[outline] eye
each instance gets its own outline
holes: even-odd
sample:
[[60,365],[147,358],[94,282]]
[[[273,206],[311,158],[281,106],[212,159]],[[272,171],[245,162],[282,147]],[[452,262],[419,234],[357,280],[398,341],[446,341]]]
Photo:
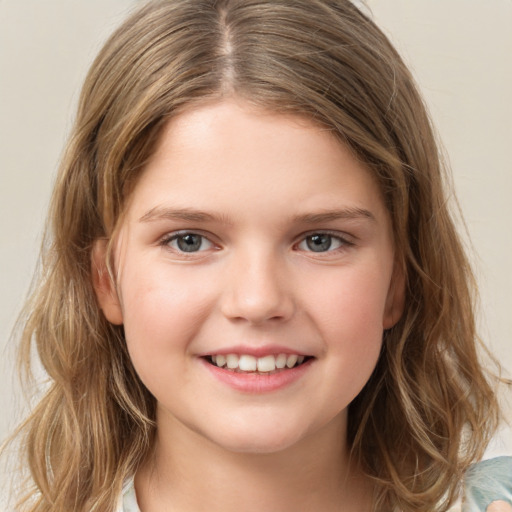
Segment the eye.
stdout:
[[314,233],[305,237],[297,246],[300,250],[319,253],[333,251],[352,244],[339,236],[327,233]]
[[199,252],[209,250],[215,245],[204,236],[193,232],[182,232],[173,234],[163,239],[161,243],[166,246],[178,252],[189,253]]

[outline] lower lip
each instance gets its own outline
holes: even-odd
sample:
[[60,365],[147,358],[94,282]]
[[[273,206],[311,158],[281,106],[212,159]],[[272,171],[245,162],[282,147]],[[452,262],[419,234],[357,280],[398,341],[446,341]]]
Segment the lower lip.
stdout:
[[258,373],[245,373],[232,371],[218,367],[201,358],[202,362],[215,378],[226,384],[235,390],[247,393],[265,393],[280,390],[292,384],[301,378],[310,368],[314,358],[310,359],[299,366],[270,374]]

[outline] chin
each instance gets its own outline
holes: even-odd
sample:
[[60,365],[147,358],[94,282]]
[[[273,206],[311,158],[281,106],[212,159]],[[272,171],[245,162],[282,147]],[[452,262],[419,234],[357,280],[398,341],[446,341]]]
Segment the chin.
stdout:
[[227,442],[222,441],[217,443],[221,448],[234,453],[244,454],[265,455],[272,454],[284,451],[294,445],[297,441],[288,439],[262,438],[251,438],[249,439],[231,439]]
[[214,443],[221,448],[234,453],[247,454],[271,454],[281,452],[301,442],[307,435],[296,425],[278,425],[268,424],[266,425],[261,422],[256,422],[248,426],[237,426],[231,425],[227,428],[216,432],[211,432],[207,437]]

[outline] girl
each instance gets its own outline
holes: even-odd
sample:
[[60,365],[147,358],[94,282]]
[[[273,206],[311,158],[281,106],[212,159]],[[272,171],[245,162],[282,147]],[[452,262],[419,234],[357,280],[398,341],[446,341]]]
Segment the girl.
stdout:
[[408,70],[380,30],[347,0],[163,0],[146,3],[115,32],[93,64],[83,89],[78,114],[54,193],[41,281],[28,307],[21,354],[27,364],[33,341],[50,380],[47,392],[20,430],[29,472],[19,511],[192,511],[205,510],[446,511],[460,494],[464,474],[481,455],[497,424],[497,401],[478,360],[472,304],[472,276],[445,202],[442,165],[427,114]]

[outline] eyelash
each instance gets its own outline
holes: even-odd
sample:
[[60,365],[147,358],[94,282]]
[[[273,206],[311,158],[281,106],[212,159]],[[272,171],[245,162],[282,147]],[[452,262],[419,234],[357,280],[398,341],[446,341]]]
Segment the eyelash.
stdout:
[[308,239],[312,239],[314,237],[329,237],[331,243],[335,240],[339,244],[337,248],[331,249],[330,244],[327,250],[323,251],[317,251],[311,250],[304,252],[321,255],[320,254],[338,253],[351,247],[355,245],[354,242],[350,241],[347,236],[342,236],[339,232],[325,231],[316,231],[308,233],[301,235],[300,241],[293,246],[298,247],[302,244],[308,244]]
[[[356,245],[338,232],[324,231],[315,231],[301,235],[300,239],[292,246],[308,253],[315,255],[338,253]],[[192,256],[203,252],[211,248],[215,248],[216,244],[205,235],[195,231],[181,231],[171,233],[165,236],[160,240],[159,245],[184,256]],[[183,239],[188,236],[195,237],[200,237],[200,247],[206,242],[210,245],[207,249],[200,250],[186,251],[179,247],[172,247],[170,243]],[[318,251],[312,250],[307,240],[313,241],[314,237],[329,237],[329,247],[324,251]],[[301,244],[306,244],[310,250],[300,248]],[[330,247],[334,241],[338,246],[333,249]]]
[[160,240],[159,245],[163,246],[180,254],[187,255],[191,255],[196,253],[205,252],[200,250],[198,251],[185,251],[179,248],[180,247],[175,248],[171,247],[171,243],[183,239],[188,236],[194,237],[200,237],[200,244],[202,245],[206,240],[210,245],[211,247],[215,247],[215,244],[206,236],[200,233],[193,231],[180,231],[171,233],[165,236]]

